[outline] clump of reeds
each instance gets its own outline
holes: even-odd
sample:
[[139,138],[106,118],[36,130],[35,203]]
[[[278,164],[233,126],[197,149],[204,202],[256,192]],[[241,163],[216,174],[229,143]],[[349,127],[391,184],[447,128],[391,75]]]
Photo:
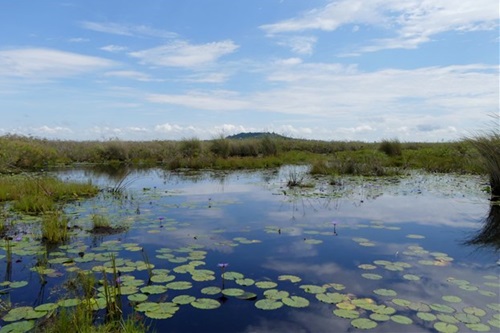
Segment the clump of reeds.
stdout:
[[68,224],[69,220],[65,214],[59,211],[55,211],[53,212],[49,212],[43,215],[41,228],[42,236],[43,241],[49,244],[58,244],[67,241],[69,238],[69,231]]
[[394,139],[390,140],[382,140],[379,147],[379,151],[380,151],[391,157],[397,156],[401,156],[402,154],[402,147],[401,142],[397,139]]
[[492,199],[494,201],[500,201],[500,132],[492,132],[488,134],[477,136],[471,140],[472,145],[476,148],[482,158],[484,168],[489,177]]

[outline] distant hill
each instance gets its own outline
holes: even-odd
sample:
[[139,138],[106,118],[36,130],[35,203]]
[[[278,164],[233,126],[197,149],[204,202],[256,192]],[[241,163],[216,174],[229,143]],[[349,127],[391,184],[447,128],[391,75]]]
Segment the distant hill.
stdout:
[[230,139],[251,139],[267,137],[274,138],[287,139],[291,139],[291,138],[281,135],[275,133],[265,132],[246,132],[244,133],[240,133],[233,135],[228,136],[225,138]]

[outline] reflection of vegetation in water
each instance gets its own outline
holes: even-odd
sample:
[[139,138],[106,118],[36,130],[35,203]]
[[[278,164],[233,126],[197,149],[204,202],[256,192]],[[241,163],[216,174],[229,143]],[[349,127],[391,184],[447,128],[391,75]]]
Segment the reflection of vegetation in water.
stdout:
[[484,220],[483,225],[480,231],[470,239],[465,243],[469,245],[474,245],[482,247],[491,247],[498,251],[500,248],[500,203],[494,203],[490,205],[490,210],[488,216]]

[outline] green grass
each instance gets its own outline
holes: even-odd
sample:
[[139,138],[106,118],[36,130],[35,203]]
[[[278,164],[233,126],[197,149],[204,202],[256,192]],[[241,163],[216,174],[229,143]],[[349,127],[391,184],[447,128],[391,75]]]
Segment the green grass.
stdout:
[[69,232],[68,225],[69,219],[62,213],[58,211],[50,212],[43,215],[42,222],[41,230],[42,234],[42,241],[49,244],[56,244],[63,243],[69,239]]
[[[46,168],[59,165],[90,164],[119,166],[130,165],[141,167],[156,166],[171,170],[182,169],[255,169],[275,167],[287,164],[300,164],[304,163],[315,165],[315,173],[319,173],[384,175],[409,169],[421,169],[432,172],[481,173],[487,172],[481,162],[480,148],[468,140],[433,143],[404,142],[394,139],[370,143],[366,142],[328,141],[296,139],[274,136],[253,137],[240,139],[230,139],[220,136],[207,141],[194,138],[189,138],[178,141],[143,141],[139,142],[115,140],[105,141],[68,141],[48,140],[15,136],[2,136],[0,140],[0,173],[14,172]],[[44,207],[44,202],[30,204],[25,202],[26,209],[37,209],[36,206]]]
[[482,160],[485,173],[489,175],[492,198],[493,201],[500,201],[500,133],[492,132],[492,133],[475,137],[476,138],[471,139],[471,144],[476,148],[480,155]]
[[0,202],[11,202],[13,209],[21,212],[35,214],[57,210],[57,203],[94,196],[98,193],[98,188],[89,183],[64,182],[58,179],[52,177],[20,174],[12,176],[0,176]]

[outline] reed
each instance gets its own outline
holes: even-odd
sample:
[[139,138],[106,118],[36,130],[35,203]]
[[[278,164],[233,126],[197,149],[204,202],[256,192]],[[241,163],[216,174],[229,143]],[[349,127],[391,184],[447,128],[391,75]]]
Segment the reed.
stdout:
[[68,224],[69,220],[66,215],[60,211],[53,211],[55,212],[50,212],[43,215],[41,224],[42,239],[45,243],[52,244],[58,244],[63,243],[69,239],[69,233]]
[[489,177],[491,191],[492,201],[500,201],[500,133],[496,132],[492,132],[488,134],[477,136],[471,140],[472,145],[477,149],[482,159],[484,170]]

